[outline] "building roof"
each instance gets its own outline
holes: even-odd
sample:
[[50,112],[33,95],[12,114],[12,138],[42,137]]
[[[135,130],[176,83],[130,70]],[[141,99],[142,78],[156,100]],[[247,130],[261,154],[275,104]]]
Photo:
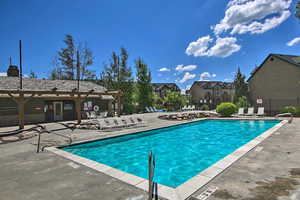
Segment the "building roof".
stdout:
[[[23,78],[23,90],[36,91],[51,91],[55,88],[57,88],[56,91],[69,92],[77,88],[77,81],[75,80],[57,80],[39,79],[27,78]],[[19,77],[1,77],[0,75],[0,90],[18,90],[19,88],[20,83],[19,81]],[[107,90],[107,89],[102,86],[101,86],[89,81],[80,81],[79,90],[81,92],[89,92],[90,90],[94,90],[94,92],[99,92],[99,93],[108,91]]]
[[195,81],[192,86],[193,87],[195,85],[199,86],[200,88],[207,89],[211,89],[218,85],[219,86],[224,89],[234,89],[234,87],[233,83],[229,82],[215,81]]
[[298,67],[300,67],[300,56],[295,55],[291,55],[275,54],[269,54],[265,60],[263,61],[261,65],[257,67],[251,72],[251,76],[249,77],[247,81],[249,81],[255,74],[264,64],[268,59],[272,56],[294,65]]
[[164,87],[173,88],[177,88],[175,89],[180,90],[180,88],[174,83],[152,83],[153,88],[155,91],[159,91],[160,90]]

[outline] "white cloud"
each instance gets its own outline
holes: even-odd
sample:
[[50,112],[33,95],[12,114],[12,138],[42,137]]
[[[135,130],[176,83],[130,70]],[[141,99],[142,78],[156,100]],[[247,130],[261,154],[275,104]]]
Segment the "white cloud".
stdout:
[[297,37],[287,43],[287,46],[293,46],[298,43],[300,42],[300,37]]
[[210,56],[219,57],[227,57],[240,50],[241,46],[237,44],[236,45],[237,39],[233,37],[225,37],[223,38],[219,37],[217,38],[214,45],[210,47],[210,43],[214,40],[208,35],[200,38],[196,41],[190,43],[186,50],[186,54],[188,55],[192,55],[196,57],[201,56],[205,56],[212,57]]
[[232,29],[231,34],[241,34],[249,32],[255,34],[263,33],[279,25],[283,22],[289,17],[291,13],[288,9],[290,7],[292,0],[232,0],[228,3],[224,18],[218,24],[213,27],[214,33],[218,35],[225,31]]
[[200,81],[207,81],[212,78],[215,78],[216,76],[216,74],[212,74],[208,72],[204,72],[200,74]]
[[2,76],[7,76],[7,73],[5,72],[0,72],[0,76],[1,76],[4,77]]
[[181,65],[176,65],[178,66],[174,69],[177,71],[183,72],[184,71],[192,71],[196,69],[197,67],[197,65],[185,65],[187,66]]
[[197,76],[194,74],[192,74],[188,72],[186,72],[181,80],[178,81],[181,83],[183,83],[187,81],[195,78]]
[[161,68],[157,71],[163,72],[168,71],[170,71],[170,69],[165,67]]

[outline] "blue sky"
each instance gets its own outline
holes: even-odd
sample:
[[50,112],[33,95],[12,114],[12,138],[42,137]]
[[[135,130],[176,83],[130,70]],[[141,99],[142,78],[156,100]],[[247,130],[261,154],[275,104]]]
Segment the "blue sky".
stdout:
[[176,82],[183,90],[197,80],[214,80],[231,81],[238,66],[247,77],[255,66],[260,64],[269,53],[292,54],[300,55],[300,22],[294,16],[296,1],[286,0],[233,0],[229,1],[211,0],[190,0],[186,1],[178,0],[166,1],[156,0],[148,1],[132,0],[128,1],[70,0],[25,0],[0,0],[0,72],[6,71],[9,62],[8,57],[12,56],[14,64],[18,64],[18,40],[22,38],[24,57],[23,61],[25,74],[32,70],[37,73],[39,78],[47,77],[52,68],[51,61],[63,44],[64,34],[72,34],[77,41],[86,42],[93,52],[95,57],[93,68],[99,74],[103,67],[103,62],[107,62],[112,51],[118,51],[120,47],[125,47],[129,52],[130,63],[133,68],[133,61],[138,57],[142,57],[152,70],[153,82]]

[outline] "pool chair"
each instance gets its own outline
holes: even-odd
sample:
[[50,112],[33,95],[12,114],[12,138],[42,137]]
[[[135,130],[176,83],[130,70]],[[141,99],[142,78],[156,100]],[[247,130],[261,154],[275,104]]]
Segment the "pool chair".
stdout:
[[87,119],[91,119],[91,117],[89,112],[86,112]]
[[122,128],[127,127],[125,125],[120,118],[113,118],[112,120],[113,122],[113,126],[114,124],[115,128]]
[[189,111],[193,110],[192,109],[192,106],[189,105],[187,109]]
[[135,126],[137,123],[131,120],[129,119],[131,118],[124,118],[122,121],[128,125],[126,126]]
[[244,113],[244,108],[239,108],[238,111],[237,116],[242,116],[246,113]]
[[106,119],[104,121],[103,119],[105,127],[108,128],[117,128],[117,127],[115,123],[110,121]]
[[97,117],[96,112],[92,111],[90,113],[90,118],[92,119],[96,119]]
[[264,116],[265,115],[264,108],[265,107],[258,107],[258,110],[256,116]]
[[186,105],[182,108],[182,112],[183,111],[187,110],[187,106]]
[[254,109],[255,108],[252,107],[248,108],[248,112],[247,112],[246,116],[254,116]]
[[191,106],[192,110],[195,110],[195,105],[193,105]]
[[150,107],[145,107],[146,112],[151,113],[152,111],[148,108]]
[[153,107],[150,106],[149,108],[151,112],[156,112]]
[[145,125],[147,123],[141,118],[137,117],[136,120],[136,121],[138,124],[139,125]]

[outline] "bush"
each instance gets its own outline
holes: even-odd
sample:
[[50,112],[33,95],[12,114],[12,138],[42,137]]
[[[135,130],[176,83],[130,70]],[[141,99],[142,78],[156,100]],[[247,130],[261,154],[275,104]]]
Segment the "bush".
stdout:
[[241,97],[239,97],[236,103],[236,106],[239,108],[248,108],[249,107],[249,103],[248,102],[247,97],[243,96]]
[[206,104],[204,104],[200,106],[200,110],[204,110],[205,112],[205,110],[209,110],[209,106]]
[[220,104],[217,107],[216,112],[220,114],[221,116],[225,117],[229,117],[237,111],[237,109],[236,105],[232,104],[234,103],[225,102]]
[[280,111],[280,113],[290,113],[294,115],[295,117],[297,114],[297,110],[299,112],[300,109],[299,108],[297,109],[296,107],[292,106],[287,106],[283,107]]

